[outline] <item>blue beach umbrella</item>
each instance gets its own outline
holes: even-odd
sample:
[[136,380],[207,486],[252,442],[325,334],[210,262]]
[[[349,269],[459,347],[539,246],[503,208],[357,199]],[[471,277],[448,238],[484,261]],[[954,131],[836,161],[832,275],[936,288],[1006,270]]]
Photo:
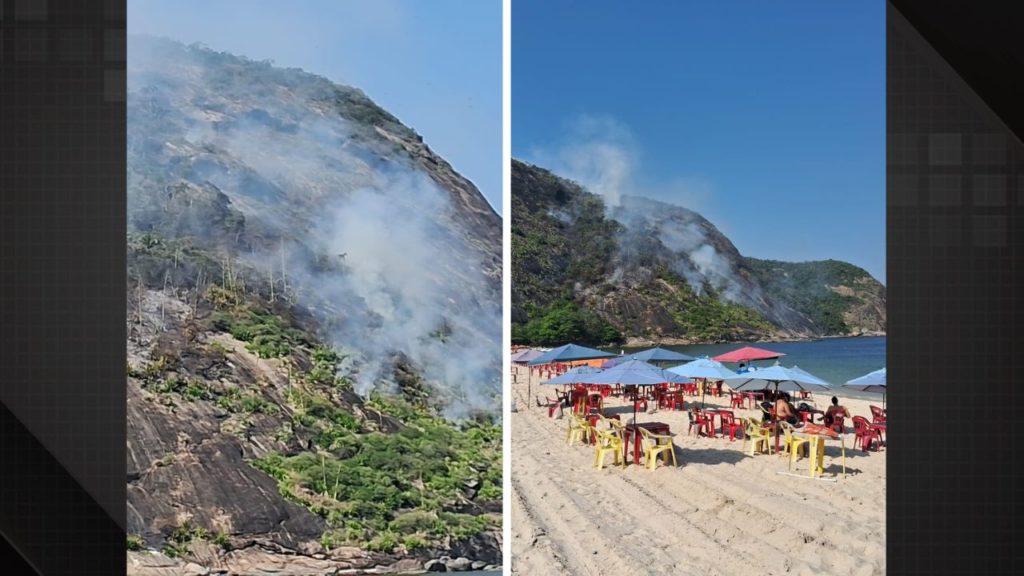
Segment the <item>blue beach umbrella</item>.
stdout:
[[777,392],[781,390],[786,392],[805,391],[832,391],[831,384],[797,367],[788,368],[778,364],[777,365],[738,375],[724,380],[735,391],[759,391],[773,388]]
[[514,363],[525,363],[542,355],[544,352],[533,349],[527,349],[512,355],[511,360]]
[[[600,385],[627,385],[648,386],[666,383],[692,383],[689,378],[667,371],[648,363],[638,360],[628,360],[608,369],[585,377],[582,383]],[[636,422],[636,403],[634,403],[633,421]]]
[[572,384],[585,383],[586,378],[594,374],[602,372],[602,369],[584,365],[576,367],[560,375],[540,383],[543,385],[567,385]]
[[883,397],[883,408],[885,405],[886,381],[886,368],[882,368],[847,382],[843,386],[856,390],[871,392],[882,393]]
[[626,355],[629,358],[650,363],[661,362],[685,362],[694,360],[694,357],[681,353],[659,347],[653,348]]
[[550,350],[529,361],[528,365],[532,366],[557,362],[565,362],[604,358],[612,358],[614,354],[595,349],[574,344],[569,344]]
[[[724,367],[721,363],[706,357],[704,357],[679,366],[668,368],[667,371],[687,377],[692,378],[700,378],[706,380],[723,381],[730,378],[738,377],[738,374]],[[704,397],[702,394],[702,407],[705,405]]]

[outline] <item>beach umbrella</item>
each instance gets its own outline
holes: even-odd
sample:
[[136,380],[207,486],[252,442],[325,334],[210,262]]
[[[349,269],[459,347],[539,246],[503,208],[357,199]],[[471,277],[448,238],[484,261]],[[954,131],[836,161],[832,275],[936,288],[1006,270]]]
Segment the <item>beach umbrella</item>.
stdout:
[[883,409],[885,405],[886,381],[886,368],[882,368],[847,382],[843,386],[856,390],[870,392],[880,392],[883,396]]
[[[736,373],[724,367],[720,362],[704,357],[679,366],[668,368],[667,371],[691,378],[701,378],[705,380],[724,380],[738,376]],[[706,387],[702,396],[702,409],[705,403]]]
[[786,354],[749,346],[746,346],[714,357],[713,360],[720,362],[738,363],[749,362],[756,360],[761,360],[776,359]]
[[776,393],[780,391],[790,392],[807,390],[814,391],[832,391],[831,384],[799,368],[789,368],[776,364],[776,365],[748,373],[741,374],[724,380],[735,391],[756,391],[774,389]]
[[576,367],[560,375],[540,383],[543,385],[566,385],[571,384],[584,383],[587,376],[602,372],[602,369],[585,365]]
[[604,362],[601,366],[601,368],[605,369],[613,367],[621,363],[631,359],[627,356],[622,355],[610,359]]
[[[600,385],[625,385],[648,386],[666,383],[692,383],[690,379],[681,375],[670,372],[648,363],[638,360],[628,360],[613,367],[600,372],[584,376],[582,383]],[[636,403],[634,402],[633,422],[636,423]]]
[[524,364],[543,354],[542,351],[534,349],[527,349],[512,355],[511,360],[513,363],[520,364]]
[[550,350],[533,359],[527,363],[531,366],[551,363],[606,358],[612,358],[614,354],[607,352],[574,344],[568,344],[563,346]]
[[610,368],[622,362],[629,360],[638,360],[650,363],[679,362],[686,362],[695,359],[685,354],[665,349],[658,347],[634,353],[622,355],[611,359],[602,364],[602,368]]
[[650,363],[665,362],[687,362],[695,359],[694,357],[681,353],[659,347],[653,348],[626,355],[629,358]]

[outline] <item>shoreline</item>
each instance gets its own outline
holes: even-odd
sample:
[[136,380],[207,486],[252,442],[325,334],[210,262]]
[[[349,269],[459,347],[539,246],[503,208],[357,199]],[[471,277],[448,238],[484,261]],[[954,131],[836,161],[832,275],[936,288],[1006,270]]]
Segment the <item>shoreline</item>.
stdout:
[[845,335],[829,335],[810,337],[779,337],[754,340],[728,340],[706,341],[694,341],[678,338],[668,338],[657,340],[646,340],[637,338],[629,339],[621,345],[601,345],[597,348],[610,348],[618,346],[627,348],[640,347],[649,347],[665,345],[672,346],[706,345],[729,344],[759,344],[805,342],[849,338],[861,338],[886,337],[886,332],[864,333]]
[[[660,346],[682,346],[732,344],[760,344],[810,342],[850,338],[870,338],[887,337],[887,332],[867,332],[858,334],[842,335],[831,335],[808,337],[773,338],[756,340],[729,340],[707,341],[694,341],[678,338],[665,338],[657,340],[647,340],[635,338],[628,338],[623,344],[597,344],[592,346],[599,349],[622,348],[644,348]],[[536,344],[513,344],[512,349],[549,349],[552,347]],[[591,345],[584,342],[578,342],[582,345]]]

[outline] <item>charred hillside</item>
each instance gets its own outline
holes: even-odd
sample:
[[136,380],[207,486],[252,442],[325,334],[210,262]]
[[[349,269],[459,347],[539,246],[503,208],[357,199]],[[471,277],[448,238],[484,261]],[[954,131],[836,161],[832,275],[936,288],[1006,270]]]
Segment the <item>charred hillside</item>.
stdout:
[[882,332],[885,324],[885,288],[859,268],[842,262],[773,263],[743,257],[727,237],[701,215],[685,208],[639,197],[623,196],[617,206],[606,206],[602,198],[541,168],[513,160],[512,180],[513,334],[518,341],[550,344],[572,340],[596,343],[619,341],[702,342],[780,338],[800,338]]
[[[171,41],[131,37],[128,71],[129,336],[128,347],[128,546],[237,573],[261,573],[257,566],[300,566],[297,574],[401,565],[406,570],[443,555],[500,564],[501,460],[500,407],[500,220],[475,187],[427,147],[422,138],[359,91],[304,72]],[[129,558],[142,573],[151,556]]]

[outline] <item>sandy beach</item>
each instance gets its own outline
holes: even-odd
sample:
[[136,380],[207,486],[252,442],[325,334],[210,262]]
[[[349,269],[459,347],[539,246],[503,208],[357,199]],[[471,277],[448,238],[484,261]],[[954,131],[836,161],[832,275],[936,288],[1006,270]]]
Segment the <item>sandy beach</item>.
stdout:
[[[603,470],[595,470],[592,446],[566,445],[567,415],[549,418],[547,408],[537,407],[534,398],[527,398],[527,368],[513,366],[512,463],[512,573],[525,575],[584,574],[805,575],[838,574],[860,576],[885,573],[886,453],[853,450],[852,423],[847,418],[846,477],[841,477],[839,442],[826,442],[824,480],[808,478],[808,461],[800,458],[788,472],[788,457],[763,454],[747,456],[740,440],[687,436],[688,417],[685,411],[662,410],[637,415],[638,422],[665,422],[671,427],[679,467],[658,467],[654,472],[631,463],[624,469],[612,465],[610,454]],[[870,418],[870,402],[837,394],[852,414]],[[606,399],[606,409],[620,414],[624,423],[632,419],[632,408],[616,397]],[[555,387],[540,386],[537,374],[531,382],[533,396],[554,396]],[[709,407],[728,408],[729,397],[706,397]],[[817,394],[816,406],[824,410],[831,396]],[[735,409],[736,416],[755,416],[755,410]],[[797,478],[777,472],[804,475]]]

